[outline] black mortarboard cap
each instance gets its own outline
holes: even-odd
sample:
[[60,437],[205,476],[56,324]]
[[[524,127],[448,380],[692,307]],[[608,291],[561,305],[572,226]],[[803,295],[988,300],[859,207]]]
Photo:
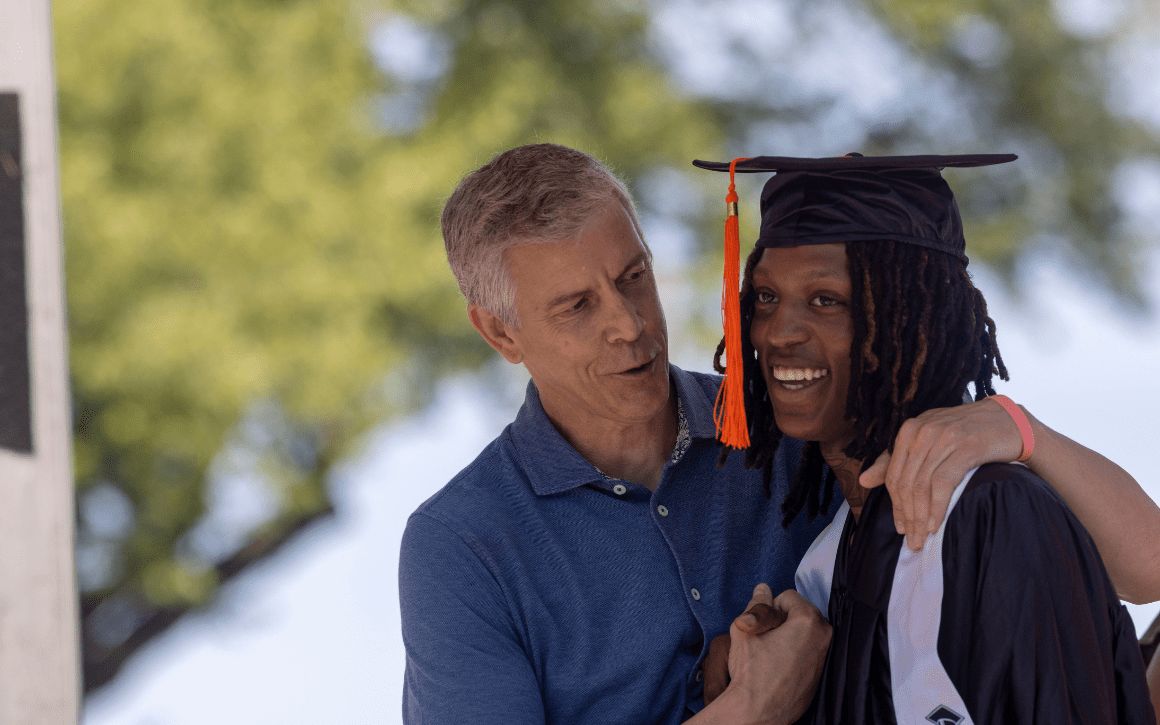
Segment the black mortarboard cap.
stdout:
[[[868,157],[857,155],[826,158],[758,157],[736,162],[737,173],[778,172],[764,186],[761,198],[761,224],[757,247],[787,247],[836,242],[893,240],[910,243],[952,254],[966,262],[962,223],[954,196],[938,169],[949,167],[976,167],[1010,162],[1018,158],[1012,154]],[[730,163],[694,161],[696,167],[729,172]]]
[[757,248],[788,247],[856,241],[899,241],[945,252],[967,262],[961,218],[952,191],[940,173],[940,168],[985,166],[1015,161],[1014,154],[866,157],[856,153],[841,157],[815,158],[757,157],[726,162],[693,161],[700,168],[730,173],[725,243],[726,265],[722,304],[728,370],[714,410],[720,440],[730,447],[747,448],[749,439],[741,393],[741,372],[736,364],[740,350],[740,316],[737,283],[738,272],[737,205],[733,173],[776,173],[764,186],[761,197],[761,222]]

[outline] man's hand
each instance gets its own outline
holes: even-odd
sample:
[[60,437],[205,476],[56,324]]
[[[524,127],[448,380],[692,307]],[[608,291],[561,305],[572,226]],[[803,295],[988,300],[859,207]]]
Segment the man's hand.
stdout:
[[810,703],[824,664],[831,634],[830,626],[816,609],[795,591],[787,590],[774,599],[768,586],[760,583],[744,613],[734,620],[729,634],[714,639],[703,667],[706,706],[718,698],[739,716],[734,722],[790,723],[800,717]]
[[969,470],[984,463],[1014,461],[1022,453],[1022,438],[1011,416],[994,401],[983,400],[951,408],[933,409],[905,422],[896,437],[893,454],[883,453],[871,467],[861,474],[860,483],[865,489],[885,484],[892,500],[896,530],[905,535],[908,547],[915,551],[921,549],[927,536],[937,530],[944,519],[952,493]]
[[[771,591],[767,585],[762,584],[757,587],[745,612],[734,620],[733,625],[749,636],[758,636],[783,624],[787,617],[785,612],[766,603],[766,599],[772,602]],[[728,660],[731,642],[730,633],[725,633],[711,640],[710,648],[702,667],[704,686],[704,699],[706,706],[723,693],[729,683]]]

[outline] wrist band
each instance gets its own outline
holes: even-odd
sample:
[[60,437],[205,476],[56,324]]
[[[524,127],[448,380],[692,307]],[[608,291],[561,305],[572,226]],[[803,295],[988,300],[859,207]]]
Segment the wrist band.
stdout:
[[1035,443],[1033,433],[1029,422],[1026,416],[1018,406],[1005,395],[994,395],[987,398],[1001,405],[1014,421],[1022,438],[1022,453],[1015,462],[1026,462],[1033,454]]

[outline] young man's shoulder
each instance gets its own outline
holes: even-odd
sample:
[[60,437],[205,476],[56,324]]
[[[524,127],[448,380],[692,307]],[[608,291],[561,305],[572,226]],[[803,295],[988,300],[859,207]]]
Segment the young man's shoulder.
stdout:
[[960,553],[964,547],[974,552],[969,558],[977,563],[987,559],[993,574],[1006,572],[1013,577],[1012,586],[1019,577],[1059,579],[1062,572],[1073,571],[1094,588],[1105,589],[1110,586],[1094,541],[1061,497],[1041,478],[1025,466],[1018,464],[988,464],[980,467],[966,484],[959,501],[947,519],[948,540],[957,540]]
[[990,464],[980,467],[963,488],[960,499],[948,517],[941,552],[943,595],[938,650],[941,663],[972,709],[975,722],[1015,721],[1001,714],[1022,711],[1038,722],[1071,721],[1081,711],[1090,722],[1154,723],[1142,704],[1146,701],[1143,671],[1131,618],[1119,601],[1092,538],[1059,495],[1030,469],[1018,464]]
[[1037,501],[1053,501],[1065,506],[1061,498],[1045,481],[1026,466],[1018,463],[989,463],[978,467],[965,486],[963,493],[964,499],[968,496],[977,497],[1003,492],[1018,500]]
[[1016,517],[1027,514],[1060,516],[1075,519],[1073,515],[1063,500],[1048,483],[1026,466],[1016,463],[990,463],[979,467],[964,485],[960,500],[953,511],[965,513],[969,512],[992,511]]

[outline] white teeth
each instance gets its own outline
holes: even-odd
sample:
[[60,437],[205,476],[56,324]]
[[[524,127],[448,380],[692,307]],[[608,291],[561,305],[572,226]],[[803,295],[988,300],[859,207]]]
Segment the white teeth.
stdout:
[[[828,370],[822,369],[789,368],[781,367],[774,367],[773,372],[774,378],[781,382],[798,381],[810,381],[824,377],[828,374]],[[799,389],[805,386],[785,386],[791,389]]]

